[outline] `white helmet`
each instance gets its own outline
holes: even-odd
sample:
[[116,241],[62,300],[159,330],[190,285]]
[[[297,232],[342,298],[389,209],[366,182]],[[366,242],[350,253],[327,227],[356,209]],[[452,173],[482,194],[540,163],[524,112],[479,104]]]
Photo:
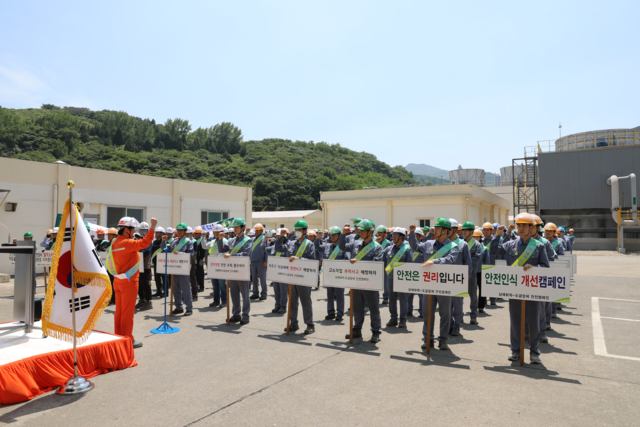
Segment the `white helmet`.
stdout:
[[52,234],[54,233],[58,233],[59,231],[59,227],[54,227],[52,230]]
[[459,226],[458,222],[456,222],[458,221],[452,218],[450,218],[451,226],[453,228],[458,228]]
[[140,223],[135,218],[131,217],[124,217],[122,218],[121,218],[117,225],[119,228],[126,227],[140,228]]
[[213,231],[216,232],[220,232],[224,231],[224,227],[220,224],[214,224],[213,227]]
[[166,234],[172,234],[174,233],[174,229],[172,227],[168,227],[166,230]]
[[406,232],[404,228],[400,227],[395,227],[393,233],[396,234],[401,234],[405,236],[406,236]]
[[166,230],[162,227],[158,226],[157,228],[156,226],[155,232],[160,232],[164,233],[165,231]]
[[187,227],[187,231],[185,232],[189,233],[193,233],[193,228],[191,227]]
[[225,233],[229,233],[229,229],[228,228],[224,228],[223,231]]
[[149,228],[150,228],[148,223],[146,222],[142,222],[140,225],[140,230],[149,230]]
[[276,234],[276,230],[271,230],[270,233],[271,235],[275,235]]
[[255,236],[255,231],[252,229],[248,232],[248,236]]
[[415,231],[415,234],[418,234],[424,236],[424,231],[419,227],[417,227]]

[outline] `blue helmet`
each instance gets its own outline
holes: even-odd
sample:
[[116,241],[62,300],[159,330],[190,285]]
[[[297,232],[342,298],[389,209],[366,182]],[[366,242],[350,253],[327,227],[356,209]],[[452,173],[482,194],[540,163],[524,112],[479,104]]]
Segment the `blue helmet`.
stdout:
[[560,227],[559,229],[558,227],[558,231],[564,233],[565,233],[565,231],[564,227]]
[[500,224],[498,223],[493,223],[492,225],[494,229],[498,229],[496,228],[500,226]]

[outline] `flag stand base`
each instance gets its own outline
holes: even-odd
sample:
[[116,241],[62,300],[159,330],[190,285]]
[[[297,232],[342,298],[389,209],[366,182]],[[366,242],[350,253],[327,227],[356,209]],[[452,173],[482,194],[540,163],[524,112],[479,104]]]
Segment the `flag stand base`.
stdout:
[[166,322],[162,322],[164,323],[157,328],[151,330],[150,332],[156,334],[168,334],[178,332],[181,330],[178,328],[172,327]]
[[75,395],[83,393],[90,391],[94,389],[94,384],[91,382],[80,376],[77,376],[70,379],[64,384],[57,389],[56,394],[59,395]]

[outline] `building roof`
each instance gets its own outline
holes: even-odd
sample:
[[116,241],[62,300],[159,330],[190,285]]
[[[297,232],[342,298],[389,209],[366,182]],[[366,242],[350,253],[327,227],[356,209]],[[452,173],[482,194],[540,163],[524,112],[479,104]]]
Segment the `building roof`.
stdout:
[[309,215],[318,211],[319,210],[297,210],[293,211],[275,211],[253,212],[251,217],[255,220],[259,219],[280,218],[303,218]]

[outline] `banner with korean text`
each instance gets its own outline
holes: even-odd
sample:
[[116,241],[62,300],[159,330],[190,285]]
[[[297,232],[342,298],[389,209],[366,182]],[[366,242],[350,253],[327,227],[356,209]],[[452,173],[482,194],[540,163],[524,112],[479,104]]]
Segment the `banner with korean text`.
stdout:
[[157,255],[157,271],[161,274],[165,274],[165,264],[167,268],[167,274],[178,275],[190,275],[190,254],[186,253],[169,254],[161,253]]
[[291,263],[288,257],[268,257],[267,280],[276,281],[274,282],[312,287],[318,286],[318,280],[319,262],[315,260],[296,259]]
[[250,281],[250,257],[246,256],[232,256],[226,259],[223,255],[215,256],[209,255],[207,263],[207,278],[212,279],[217,279],[239,281]]
[[394,268],[393,272],[394,276],[394,280],[393,284],[395,292],[425,294],[429,295],[459,297],[468,297],[468,266],[434,264],[428,267],[424,267],[419,263],[406,263]]
[[[35,254],[35,267],[38,268],[45,267],[50,268],[54,251],[52,250],[47,251],[37,247]],[[15,254],[9,254],[10,265],[15,265]]]
[[327,260],[323,260],[323,287],[330,287],[352,289],[376,291],[384,291],[384,262],[365,262],[359,261],[353,264],[346,260]]
[[544,268],[534,267],[525,272],[522,267],[486,266],[491,267],[482,271],[482,296],[548,302],[557,302],[566,303],[570,302],[570,285],[568,269]]

